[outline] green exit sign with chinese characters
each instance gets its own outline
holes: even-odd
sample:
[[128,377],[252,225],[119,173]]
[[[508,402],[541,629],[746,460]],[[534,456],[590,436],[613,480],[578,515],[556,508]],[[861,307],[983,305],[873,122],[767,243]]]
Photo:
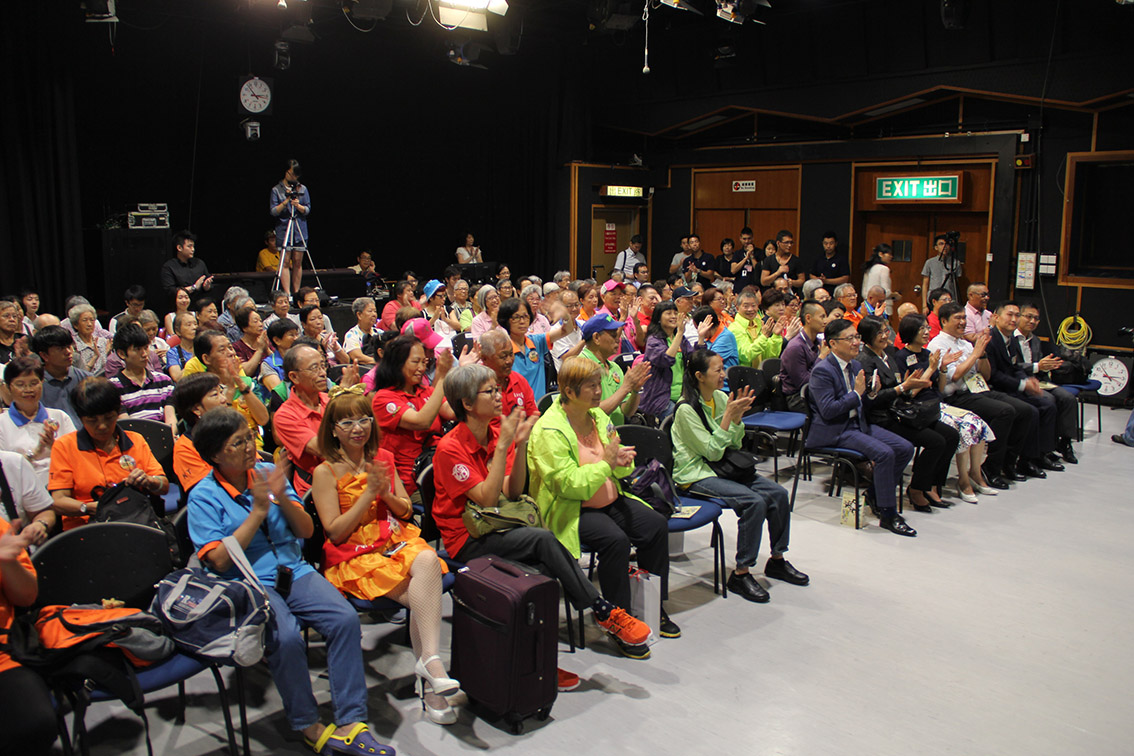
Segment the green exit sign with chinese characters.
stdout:
[[960,201],[960,175],[877,177],[876,182],[876,202],[949,202],[954,203]]

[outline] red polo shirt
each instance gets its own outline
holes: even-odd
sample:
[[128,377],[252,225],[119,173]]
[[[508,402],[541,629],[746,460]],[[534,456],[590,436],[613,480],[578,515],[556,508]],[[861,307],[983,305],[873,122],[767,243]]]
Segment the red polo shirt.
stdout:
[[[467,542],[469,535],[462,518],[468,491],[485,480],[489,472],[488,465],[495,451],[499,430],[495,424],[489,424],[487,447],[481,446],[466,424],[462,422],[439,442],[433,461],[435,492],[432,512],[448,554],[455,557]],[[514,445],[507,451],[505,477],[511,474],[515,449]]]
[[316,437],[329,398],[327,393],[319,393],[319,407],[315,410],[304,403],[293,388],[288,398],[275,413],[273,420],[273,427],[277,441],[286,448],[297,472],[293,475],[293,484],[298,495],[302,498],[310,487],[310,479],[314,469],[324,460],[320,457],[305,451],[305,447],[312,438]]
[[508,383],[502,390],[502,415],[506,416],[518,405],[522,406],[525,417],[539,414],[533,391],[525,378],[514,370],[510,372]]
[[414,462],[423,450],[427,433],[441,433],[441,421],[439,413],[428,430],[414,431],[399,427],[400,421],[406,410],[411,407],[420,412],[433,393],[433,387],[419,386],[413,395],[399,389],[387,388],[376,391],[372,403],[374,415],[381,429],[380,446],[393,454],[398,473],[408,493],[412,495],[417,489],[413,474]]

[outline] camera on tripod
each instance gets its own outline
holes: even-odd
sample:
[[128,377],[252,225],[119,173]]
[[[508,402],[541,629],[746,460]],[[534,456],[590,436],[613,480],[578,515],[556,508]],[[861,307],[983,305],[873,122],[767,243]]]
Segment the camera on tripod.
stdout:
[[284,193],[288,200],[294,199],[298,199],[302,186],[298,181],[288,181],[287,184],[288,190]]
[[961,234],[957,231],[949,231],[944,234],[946,244],[955,249],[959,243]]

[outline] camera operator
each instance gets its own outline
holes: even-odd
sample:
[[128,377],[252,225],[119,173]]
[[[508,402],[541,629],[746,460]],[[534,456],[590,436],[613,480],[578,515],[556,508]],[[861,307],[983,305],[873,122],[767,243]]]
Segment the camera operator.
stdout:
[[[282,181],[271,189],[270,214],[277,219],[275,229],[277,246],[284,259],[280,275],[281,289],[290,293],[298,292],[301,286],[303,258],[308,239],[307,217],[312,207],[307,187],[300,183],[301,169],[297,160],[291,159],[287,161],[286,171]],[[289,244],[285,245],[288,223],[293,217],[296,221]]]
[[962,263],[957,258],[957,245],[960,235],[958,231],[935,235],[934,244],[936,256],[926,260],[922,270],[922,306],[924,312],[928,305],[927,299],[929,292],[941,288],[950,293],[953,301],[959,301],[957,281],[962,275]]

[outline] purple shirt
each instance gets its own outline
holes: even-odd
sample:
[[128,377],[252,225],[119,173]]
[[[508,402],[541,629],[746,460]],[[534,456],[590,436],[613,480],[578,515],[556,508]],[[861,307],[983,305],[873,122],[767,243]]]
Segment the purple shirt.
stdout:
[[818,358],[819,348],[817,343],[808,339],[805,331],[801,330],[794,338],[789,341],[781,356],[781,364],[780,375],[782,392],[786,395],[796,394],[808,383],[812,369]]

